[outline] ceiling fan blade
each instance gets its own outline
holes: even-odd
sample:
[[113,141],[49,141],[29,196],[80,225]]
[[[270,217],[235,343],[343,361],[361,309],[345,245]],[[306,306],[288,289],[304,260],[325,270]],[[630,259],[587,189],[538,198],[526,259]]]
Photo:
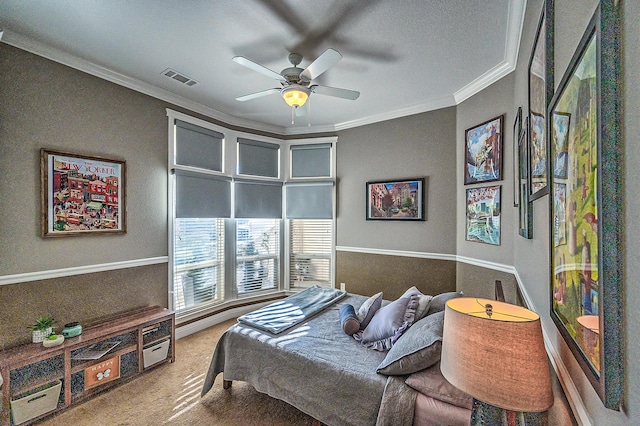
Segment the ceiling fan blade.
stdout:
[[272,78],[279,80],[284,80],[284,77],[278,73],[274,71],[248,59],[242,56],[236,56],[232,58],[233,61],[250,69],[266,76]]
[[305,79],[310,81],[316,78],[338,62],[342,59],[342,55],[334,49],[329,48],[324,52],[311,64],[304,70],[300,74],[301,77]]
[[236,98],[237,101],[241,101],[241,102],[250,100],[262,97],[273,94],[280,93],[281,89],[277,88],[271,88],[273,89],[269,89],[262,91],[253,93],[242,96]]
[[361,92],[345,89],[326,86],[314,85],[309,89],[314,93],[346,99],[351,100],[357,100]]

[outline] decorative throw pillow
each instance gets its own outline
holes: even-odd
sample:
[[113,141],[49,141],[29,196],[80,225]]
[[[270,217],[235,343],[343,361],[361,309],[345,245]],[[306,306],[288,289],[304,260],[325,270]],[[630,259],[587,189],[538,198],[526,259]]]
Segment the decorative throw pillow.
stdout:
[[366,300],[360,307],[356,313],[357,317],[360,322],[360,329],[365,329],[373,317],[376,312],[380,309],[382,302],[383,293],[379,292]]
[[428,368],[440,361],[443,334],[444,312],[438,312],[438,313],[428,316],[414,323],[391,348],[385,358],[377,369],[378,373],[386,375],[404,375],[413,373]]
[[412,294],[417,294],[419,297],[418,307],[416,309],[415,315],[414,322],[416,322],[425,316],[426,316],[428,305],[433,296],[429,295],[424,295],[421,291],[417,289],[418,288],[414,286],[405,291],[402,297],[411,295]]
[[362,333],[355,335],[356,340],[360,340],[362,344],[370,348],[381,351],[388,350],[412,324],[415,316],[415,310],[418,304],[418,295],[414,295],[402,297],[386,305],[378,310]]
[[448,292],[439,294],[435,296],[430,300],[428,308],[426,314],[427,316],[441,311],[444,311],[446,302],[451,299],[457,298],[459,297],[463,297],[463,291],[459,292]]
[[352,335],[356,333],[360,330],[360,322],[357,317],[353,305],[347,304],[342,306],[339,312],[340,321],[343,331],[348,335]]
[[412,374],[404,381],[408,386],[425,395],[438,400],[460,407],[471,409],[473,400],[471,396],[449,383],[442,374],[440,368],[440,362],[429,368]]

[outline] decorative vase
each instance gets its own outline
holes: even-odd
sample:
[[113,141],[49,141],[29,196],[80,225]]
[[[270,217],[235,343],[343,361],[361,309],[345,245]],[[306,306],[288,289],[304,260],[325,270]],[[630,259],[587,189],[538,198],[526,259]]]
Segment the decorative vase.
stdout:
[[52,332],[52,327],[50,327],[45,330],[32,330],[32,342],[35,343],[40,343],[44,341]]

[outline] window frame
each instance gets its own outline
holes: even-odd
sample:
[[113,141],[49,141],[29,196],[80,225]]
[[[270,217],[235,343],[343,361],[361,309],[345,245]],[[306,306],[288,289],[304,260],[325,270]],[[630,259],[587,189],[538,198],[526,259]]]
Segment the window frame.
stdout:
[[[289,222],[286,218],[286,182],[298,183],[333,182],[334,187],[332,196],[331,263],[330,281],[335,287],[335,264],[336,166],[336,150],[337,136],[286,140],[233,129],[205,121],[167,108],[169,149],[168,156],[168,298],[170,310],[175,310],[174,291],[174,264],[175,176],[175,170],[205,174],[231,180],[231,217],[224,219],[224,235],[223,252],[225,268],[222,300],[199,308],[188,309],[175,316],[178,324],[207,316],[220,310],[239,304],[263,300],[267,297],[290,294],[290,231]],[[235,215],[235,191],[233,186],[236,181],[248,181],[281,184],[283,188],[282,199],[282,214],[280,218],[278,280],[276,288],[239,295],[237,290],[236,275],[238,260],[236,256],[236,245],[237,219]],[[222,171],[217,171],[176,164],[176,139],[175,120],[179,120],[217,132],[222,134]],[[278,177],[255,176],[238,173],[239,139],[245,139],[279,145],[278,163]],[[291,172],[291,146],[300,145],[322,145],[330,145],[330,176],[314,177],[292,177]],[[299,291],[300,287],[292,290]]]

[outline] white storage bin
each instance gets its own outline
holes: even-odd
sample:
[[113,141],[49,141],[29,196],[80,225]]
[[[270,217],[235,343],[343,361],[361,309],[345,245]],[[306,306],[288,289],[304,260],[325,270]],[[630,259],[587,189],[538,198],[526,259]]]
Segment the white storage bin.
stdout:
[[15,400],[11,400],[11,411],[13,418],[13,422],[16,426],[27,421],[56,409],[61,391],[62,383],[58,380],[56,384],[43,390],[30,394]]
[[143,361],[144,369],[166,359],[167,358],[170,342],[168,339],[164,341],[144,349],[143,350]]

